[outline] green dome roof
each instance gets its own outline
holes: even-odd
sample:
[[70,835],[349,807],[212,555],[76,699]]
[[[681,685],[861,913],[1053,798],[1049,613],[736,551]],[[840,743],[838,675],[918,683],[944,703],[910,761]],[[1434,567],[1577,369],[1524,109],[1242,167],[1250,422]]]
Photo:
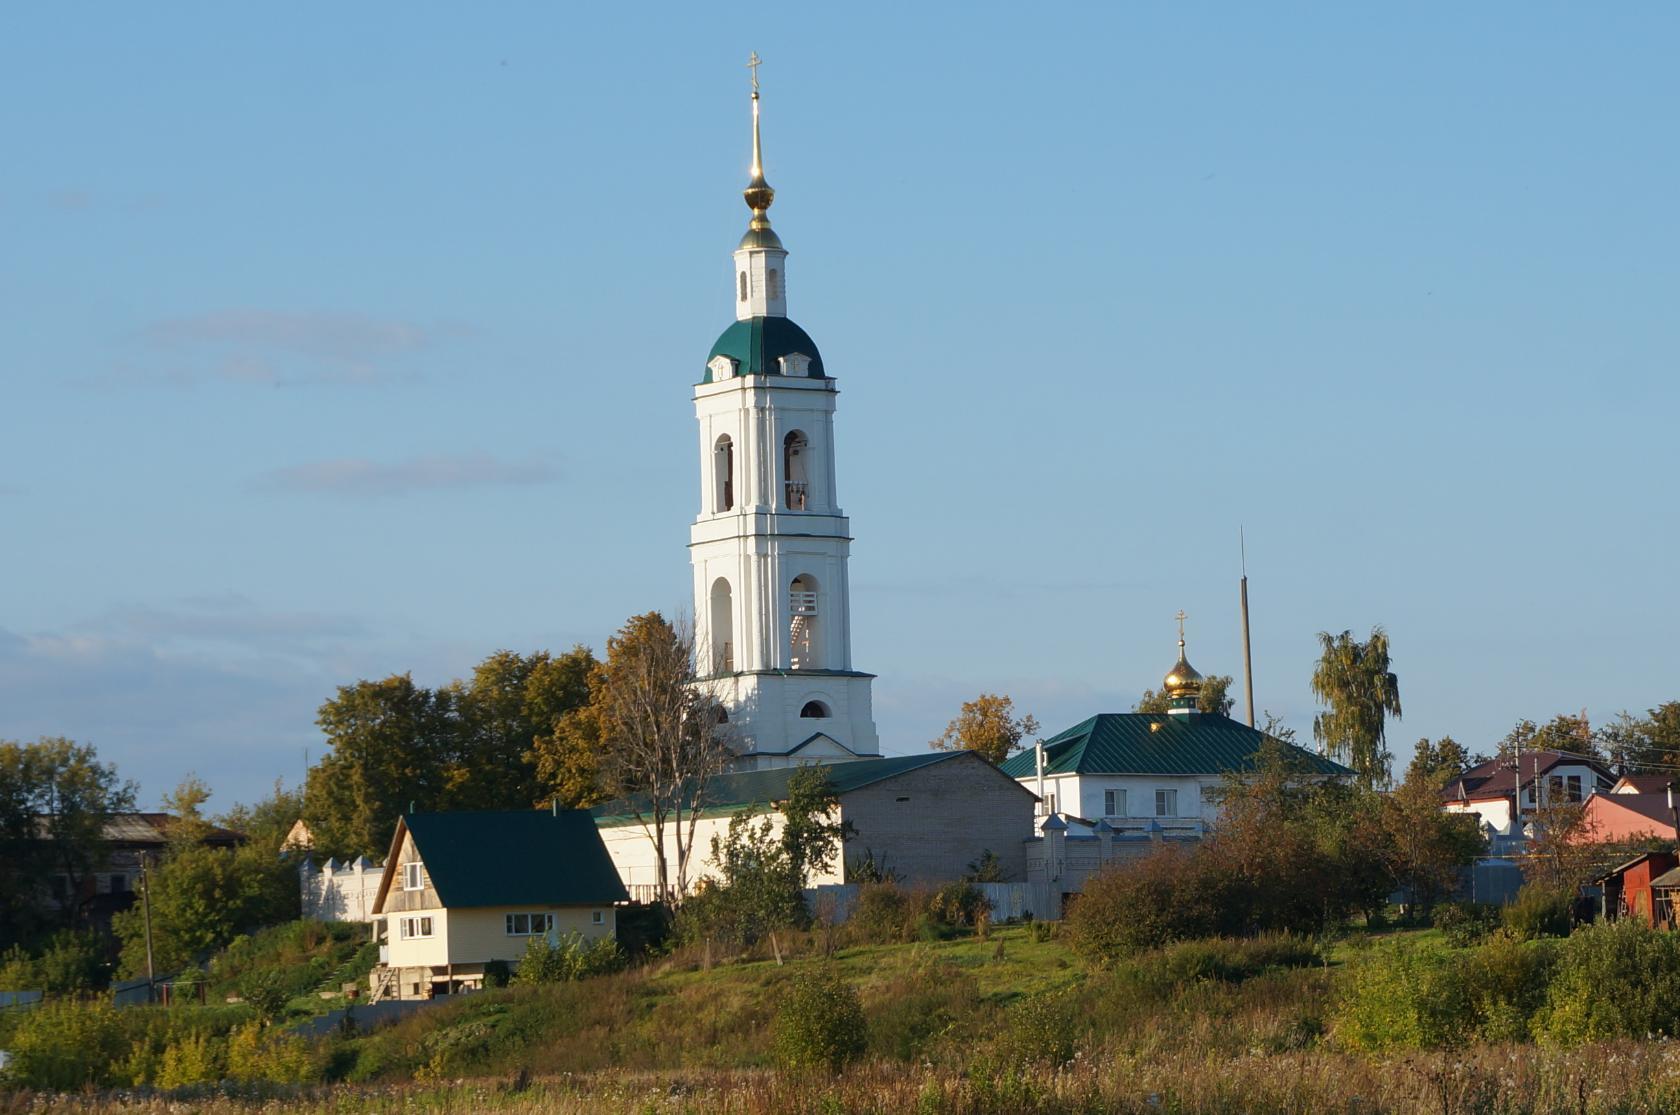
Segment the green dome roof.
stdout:
[[[810,336],[792,320],[782,317],[759,316],[734,323],[721,334],[707,358],[707,364],[719,354],[737,360],[737,375],[780,374],[778,360],[795,352],[810,357],[810,376],[826,377],[820,354]],[[712,382],[711,369],[707,366],[701,383]]]

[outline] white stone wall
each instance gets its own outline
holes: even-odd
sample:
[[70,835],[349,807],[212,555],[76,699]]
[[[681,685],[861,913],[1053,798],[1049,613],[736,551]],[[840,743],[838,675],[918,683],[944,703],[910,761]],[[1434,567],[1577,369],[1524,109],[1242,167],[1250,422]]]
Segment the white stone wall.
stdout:
[[299,870],[302,917],[331,921],[370,922],[375,920],[373,909],[383,871],[382,866],[370,862],[363,856],[341,865],[331,859],[317,868],[306,859]]

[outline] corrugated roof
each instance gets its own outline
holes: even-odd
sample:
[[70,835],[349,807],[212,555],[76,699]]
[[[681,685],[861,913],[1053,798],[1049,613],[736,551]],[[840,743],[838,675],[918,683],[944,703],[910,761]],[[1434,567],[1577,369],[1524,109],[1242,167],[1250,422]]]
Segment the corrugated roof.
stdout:
[[[1267,736],[1257,730],[1223,716],[1207,713],[1180,715],[1142,713],[1108,713],[1094,716],[1045,741],[1046,774],[1214,775],[1255,769],[1255,757]],[[1288,745],[1311,773],[1336,777],[1353,773],[1340,764],[1299,747]],[[1005,760],[1000,769],[1013,778],[1024,779],[1036,775],[1036,757],[1030,749]]]
[[[729,774],[711,779],[706,785],[702,805],[702,811],[725,811],[755,804],[767,805],[786,799],[791,778],[804,767],[786,767]],[[923,754],[842,761],[821,766],[834,793],[840,795],[900,774],[957,758],[970,752],[930,752]],[[591,811],[599,823],[612,824],[632,819],[630,802],[621,800],[597,806]]]
[[[1468,769],[1460,776],[1447,783],[1441,792],[1442,800],[1484,800],[1507,797],[1514,793],[1517,775],[1510,758],[1496,757]],[[1592,757],[1564,751],[1548,750],[1544,751],[1526,751],[1522,753],[1522,779],[1526,783],[1535,778],[1546,774],[1562,763],[1590,766],[1608,785],[1613,780],[1607,767]]]
[[402,816],[440,900],[445,908],[512,905],[604,905],[629,899],[590,814],[584,810],[519,810],[509,811],[413,813]]

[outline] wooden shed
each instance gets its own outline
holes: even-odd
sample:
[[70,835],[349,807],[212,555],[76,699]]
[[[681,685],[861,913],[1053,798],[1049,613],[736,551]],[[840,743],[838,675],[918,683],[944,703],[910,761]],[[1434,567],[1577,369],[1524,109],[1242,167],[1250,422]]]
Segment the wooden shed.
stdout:
[[[1680,858],[1671,852],[1647,852],[1620,864],[1596,880],[1602,887],[1603,898],[1602,913],[1607,920],[1616,920],[1622,917],[1636,917],[1651,925],[1664,924],[1657,919],[1659,912],[1652,883],[1662,876],[1672,874],[1680,876],[1674,869],[1680,865]],[[1674,885],[1680,886],[1680,877]]]

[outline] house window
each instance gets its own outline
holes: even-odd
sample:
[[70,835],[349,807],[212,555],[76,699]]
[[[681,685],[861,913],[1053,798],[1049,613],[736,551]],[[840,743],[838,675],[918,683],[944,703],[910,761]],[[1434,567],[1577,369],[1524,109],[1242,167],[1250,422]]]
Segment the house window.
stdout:
[[1043,808],[1045,815],[1054,815],[1056,812],[1056,794],[1052,791],[1045,794],[1043,800]]
[[505,916],[506,936],[538,936],[547,934],[553,927],[553,915],[548,913],[512,913]]
[[604,911],[598,910],[592,911],[592,924],[597,925],[604,925]]
[[411,939],[430,938],[433,934],[433,919],[429,916],[417,916],[401,918],[400,927],[402,939]]
[[418,862],[403,864],[403,889],[407,891],[422,890],[422,864]]
[[1178,791],[1174,789],[1157,789],[1155,797],[1155,812],[1157,817],[1176,817],[1178,813]]
[[130,889],[128,877],[122,874],[113,874],[110,878],[110,891],[114,894],[120,894],[129,893]]
[[1110,789],[1104,791],[1104,817],[1125,817],[1127,808],[1126,790],[1122,789]]

